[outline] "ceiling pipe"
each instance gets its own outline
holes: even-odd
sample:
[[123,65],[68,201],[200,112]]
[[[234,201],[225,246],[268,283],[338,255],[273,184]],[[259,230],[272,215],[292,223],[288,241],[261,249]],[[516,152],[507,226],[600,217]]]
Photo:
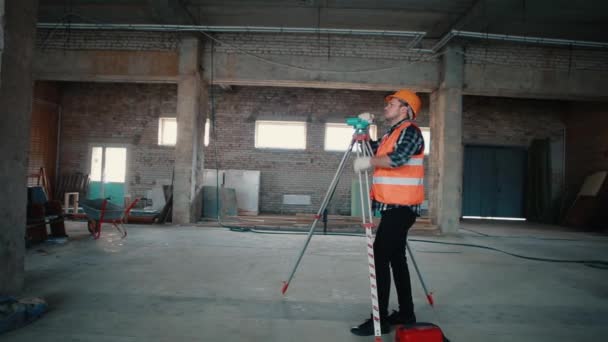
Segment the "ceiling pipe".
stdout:
[[435,45],[432,49],[432,51],[437,52],[446,45],[449,41],[455,37],[505,41],[510,42],[534,44],[570,47],[574,47],[597,48],[604,49],[608,48],[608,43],[591,41],[575,40],[549,38],[521,36],[502,34],[497,34],[476,32],[466,31],[452,30],[439,41]]
[[77,23],[38,23],[37,27],[41,29],[69,29],[92,30],[122,30],[145,31],[196,32],[222,32],[226,33],[235,32],[266,33],[289,33],[312,34],[329,34],[352,35],[379,36],[406,37],[422,38],[427,32],[409,31],[375,30],[351,29],[317,28],[279,27],[230,26],[214,26],[192,25],[159,25],[137,24],[99,24]]
[[427,33],[424,33],[416,37],[409,42],[407,46],[407,49],[414,49],[422,40],[426,34]]

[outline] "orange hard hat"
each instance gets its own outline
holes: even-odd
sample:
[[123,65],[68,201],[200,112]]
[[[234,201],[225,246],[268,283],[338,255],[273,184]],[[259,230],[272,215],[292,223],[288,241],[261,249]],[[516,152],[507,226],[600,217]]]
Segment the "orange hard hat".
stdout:
[[384,101],[389,102],[392,98],[396,98],[407,103],[412,109],[414,113],[414,117],[416,117],[421,107],[421,102],[420,98],[416,94],[416,93],[406,89],[401,89],[393,94],[386,97]]

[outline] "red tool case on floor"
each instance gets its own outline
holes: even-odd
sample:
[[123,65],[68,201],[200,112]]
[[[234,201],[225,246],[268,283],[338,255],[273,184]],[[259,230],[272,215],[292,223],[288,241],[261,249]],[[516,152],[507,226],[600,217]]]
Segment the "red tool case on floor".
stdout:
[[437,325],[430,323],[416,323],[409,325],[404,325],[398,326],[395,335],[395,342],[449,342],[449,340],[444,336],[442,331]]

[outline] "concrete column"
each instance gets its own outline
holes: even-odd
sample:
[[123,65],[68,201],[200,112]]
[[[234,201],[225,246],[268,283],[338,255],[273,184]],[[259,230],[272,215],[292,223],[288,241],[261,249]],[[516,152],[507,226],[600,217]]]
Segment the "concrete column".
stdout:
[[10,0],[6,2],[0,0],[0,53],[1,57],[0,74],[0,116],[2,120],[0,127],[0,194],[0,295],[16,294],[22,289],[24,278],[24,266],[26,213],[27,197],[26,183],[33,87],[32,67],[33,51],[35,40],[35,27],[37,12],[37,0]]
[[173,197],[173,222],[177,224],[191,223],[196,221],[201,215],[201,199],[200,192],[202,177],[201,178],[203,164],[202,133],[201,127],[204,121],[201,117],[203,112],[200,108],[206,108],[206,103],[201,102],[202,95],[207,91],[203,86],[199,69],[201,52],[201,45],[199,39],[194,37],[183,37],[180,43],[179,50],[179,77],[177,99],[177,123],[178,128],[175,155],[174,184]]
[[463,151],[462,136],[462,95],[464,67],[464,60],[461,48],[456,46],[448,46],[443,56],[439,88],[431,94],[431,111],[430,122],[432,139],[430,178],[432,191],[430,206],[430,212],[432,223],[437,224],[443,234],[454,234],[458,232],[461,214],[462,200]]

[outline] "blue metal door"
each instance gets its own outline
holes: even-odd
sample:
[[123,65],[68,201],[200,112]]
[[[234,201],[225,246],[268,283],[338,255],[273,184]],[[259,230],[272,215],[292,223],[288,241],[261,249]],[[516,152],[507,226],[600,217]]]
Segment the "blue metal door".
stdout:
[[524,148],[508,147],[465,146],[463,190],[463,216],[488,217],[523,218],[525,179],[525,170],[527,158],[527,152]]

